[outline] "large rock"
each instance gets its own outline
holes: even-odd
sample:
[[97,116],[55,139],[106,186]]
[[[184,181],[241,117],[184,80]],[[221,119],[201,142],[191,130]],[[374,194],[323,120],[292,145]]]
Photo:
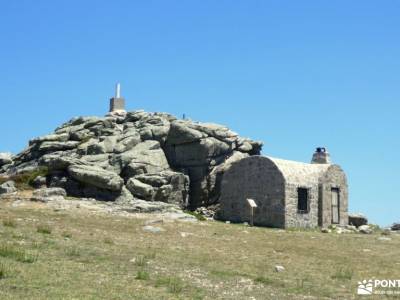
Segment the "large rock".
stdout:
[[89,139],[94,137],[95,135],[94,133],[87,129],[79,129],[81,130],[73,131],[70,134],[70,139],[73,141],[80,141],[78,142],[86,141]]
[[128,205],[132,203],[135,200],[132,194],[126,187],[127,186],[123,186],[123,187],[121,191],[118,196],[114,199],[115,202],[119,204],[124,204]]
[[358,227],[369,224],[368,223],[368,221],[367,217],[359,213],[348,214],[349,220],[349,225],[352,225]]
[[62,152],[54,152],[42,156],[39,160],[39,164],[46,167],[51,171],[62,170],[66,170],[68,166],[72,165],[73,164],[79,164],[79,160],[78,158],[73,156],[72,154],[68,155],[68,153]]
[[128,180],[127,185],[126,185],[128,190],[136,197],[146,200],[152,200],[153,194],[154,194],[154,190],[152,186],[133,178],[132,178]]
[[179,207],[173,204],[171,204],[160,202],[147,201],[143,200],[136,199],[126,207],[122,210],[129,212],[155,213],[164,213],[168,212],[175,213],[179,211]]
[[[152,192],[151,196],[148,195],[145,199],[149,200],[176,204],[182,207],[186,207],[188,203],[189,189],[189,177],[181,173],[169,171],[166,171],[155,174],[145,174],[137,176],[134,180],[143,184],[148,187],[152,187]],[[135,194],[132,190],[130,191]]]
[[368,225],[360,225],[362,226],[358,227],[359,232],[365,234],[372,234],[373,232],[372,228]]
[[3,165],[11,164],[13,161],[13,155],[10,153],[0,153],[0,167],[5,166]]
[[156,140],[162,144],[166,141],[170,128],[170,122],[164,114],[150,114],[137,121],[136,126],[140,134],[142,140]]
[[63,200],[67,195],[65,190],[61,188],[43,188],[34,191],[31,199],[32,201],[45,202],[60,200]]
[[123,188],[124,183],[123,179],[113,172],[107,171],[98,167],[92,166],[76,165],[72,165],[68,167],[68,174],[74,179],[79,182],[103,189],[114,191],[119,191]]
[[47,178],[44,176],[37,176],[32,182],[32,186],[35,188],[39,188],[46,187],[47,182]]
[[193,129],[187,126],[188,123],[182,120],[178,120],[176,121],[171,123],[170,131],[168,137],[168,143],[172,144],[173,145],[177,145],[196,142],[203,138],[207,137],[207,135],[195,129]]
[[249,154],[238,151],[234,151],[233,154],[222,163],[213,168],[209,174],[208,179],[209,194],[208,197],[208,203],[211,204],[218,202],[220,196],[221,184],[224,173],[227,172],[234,162],[238,161],[249,156]]
[[117,144],[115,147],[115,152],[118,153],[122,153],[130,150],[140,143],[141,141],[140,134],[136,131],[129,131],[122,135],[119,139]]
[[16,175],[26,173],[31,173],[37,171],[39,168],[39,162],[36,160],[31,160],[29,161],[23,162],[17,165],[12,165],[7,172],[8,175]]
[[400,223],[395,223],[391,226],[391,230],[396,231],[400,231]]
[[255,142],[238,136],[238,134],[228,129],[227,127],[210,123],[197,123],[187,120],[176,120],[171,122],[170,131],[166,142],[164,148],[169,163],[172,168],[182,170],[190,176],[190,207],[195,208],[201,206],[206,206],[218,202],[219,196],[220,182],[224,172],[223,168],[218,167],[228,161],[230,157],[234,156],[233,161],[238,160],[241,153],[244,156],[260,154],[262,143]]
[[74,141],[59,142],[57,141],[46,141],[42,143],[41,144],[38,149],[41,152],[50,152],[68,150],[73,149],[77,147],[79,143],[80,142]]
[[59,134],[52,134],[40,137],[35,138],[29,141],[29,145],[31,145],[44,142],[65,142],[69,140],[69,134],[67,133],[63,133]]
[[226,155],[232,150],[230,145],[217,139],[213,137],[207,137],[196,142],[184,144],[169,145],[169,152],[171,161],[174,166],[181,167],[186,167],[206,165],[210,163],[212,159],[219,156]]
[[87,154],[91,155],[96,154],[113,153],[117,143],[117,137],[115,136],[105,136],[107,137],[100,138],[100,142],[91,144],[87,149]]
[[0,185],[0,195],[2,194],[6,194],[13,193],[17,191],[14,181],[6,181],[6,182]]
[[33,192],[33,196],[40,197],[46,197],[59,196],[66,197],[67,195],[65,190],[61,188],[43,188],[41,189],[36,190]]
[[142,111],[135,111],[122,114],[109,114],[105,117],[80,117],[74,118],[58,127],[54,133],[31,140],[29,146],[15,157],[0,154],[0,174],[11,175],[32,172],[43,166],[48,167],[48,174],[37,182],[37,186],[60,187],[65,189],[68,195],[79,197],[87,197],[123,203],[132,203],[139,198],[158,203],[173,203],[183,207],[189,203],[192,208],[218,203],[221,178],[232,162],[247,156],[259,154],[262,144],[240,136],[225,126],[209,123],[199,123],[188,120],[178,120],[174,116],[164,113],[150,113]]
[[118,170],[122,173],[122,175],[126,180],[137,175],[148,173],[155,173],[170,169],[169,168],[169,165],[166,157],[164,151],[160,147],[159,141],[146,141],[139,144],[132,149],[119,155],[117,155],[111,160],[111,164]]

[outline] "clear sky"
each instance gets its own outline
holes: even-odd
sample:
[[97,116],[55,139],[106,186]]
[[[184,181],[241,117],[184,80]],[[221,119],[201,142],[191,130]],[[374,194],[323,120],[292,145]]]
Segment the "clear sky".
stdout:
[[115,82],[120,80],[129,110],[166,111],[181,117],[184,112],[191,119],[225,124],[242,135],[265,142],[263,153],[271,156],[308,162],[316,146],[327,146],[335,163],[341,165],[348,175],[350,190],[350,211],[366,213],[371,222],[387,225],[400,220],[400,195],[395,191],[400,185],[400,144],[399,140],[400,124],[400,1],[381,1],[307,1],[253,1],[249,0],[149,1],[82,1],[0,0],[0,86],[1,112],[0,151],[18,152],[24,148],[30,138],[52,132],[61,123],[79,115],[103,115],[107,112],[109,98],[113,95]]

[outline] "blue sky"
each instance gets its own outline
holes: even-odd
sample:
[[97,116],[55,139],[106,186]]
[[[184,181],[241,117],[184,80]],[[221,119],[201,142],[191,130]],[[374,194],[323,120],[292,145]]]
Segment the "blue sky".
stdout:
[[308,162],[316,146],[327,146],[334,161],[342,166],[347,173],[350,187],[350,211],[366,213],[372,222],[387,225],[400,220],[400,196],[394,192],[400,183],[398,172],[400,168],[399,142],[400,86],[400,1],[214,1],[75,1],[10,1],[0,0],[0,70],[1,112],[0,151],[18,152],[26,146],[28,139],[51,132],[61,123],[79,115],[105,115],[116,81],[120,81],[129,110],[166,111],[181,117],[184,112],[191,119],[225,124],[242,135],[265,142],[264,154],[277,157]]

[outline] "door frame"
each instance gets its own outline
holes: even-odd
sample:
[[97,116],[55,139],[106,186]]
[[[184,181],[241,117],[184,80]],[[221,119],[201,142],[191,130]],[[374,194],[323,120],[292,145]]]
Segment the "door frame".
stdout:
[[[340,224],[340,188],[338,187],[331,187],[331,201],[330,205],[331,209],[331,223],[334,224]],[[337,213],[338,219],[337,217],[337,222],[334,222],[334,213],[333,215],[334,207],[332,201],[333,193],[336,193],[337,195]]]

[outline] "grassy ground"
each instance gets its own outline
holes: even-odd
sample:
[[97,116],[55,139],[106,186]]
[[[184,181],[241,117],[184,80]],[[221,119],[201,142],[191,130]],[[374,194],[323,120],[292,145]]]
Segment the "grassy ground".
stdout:
[[[400,235],[391,235],[389,242],[376,239],[381,235],[341,234],[325,234],[314,231],[288,231],[250,227],[208,221],[195,223],[173,222],[152,225],[162,227],[166,231],[159,233],[151,233],[143,231],[145,219],[100,215],[90,215],[82,209],[72,212],[51,210],[42,205],[36,204],[14,207],[9,203],[1,202],[0,209],[0,299],[326,299],[355,299],[357,281],[371,278],[400,279]],[[277,265],[285,266],[285,271],[278,273],[273,269]]]

